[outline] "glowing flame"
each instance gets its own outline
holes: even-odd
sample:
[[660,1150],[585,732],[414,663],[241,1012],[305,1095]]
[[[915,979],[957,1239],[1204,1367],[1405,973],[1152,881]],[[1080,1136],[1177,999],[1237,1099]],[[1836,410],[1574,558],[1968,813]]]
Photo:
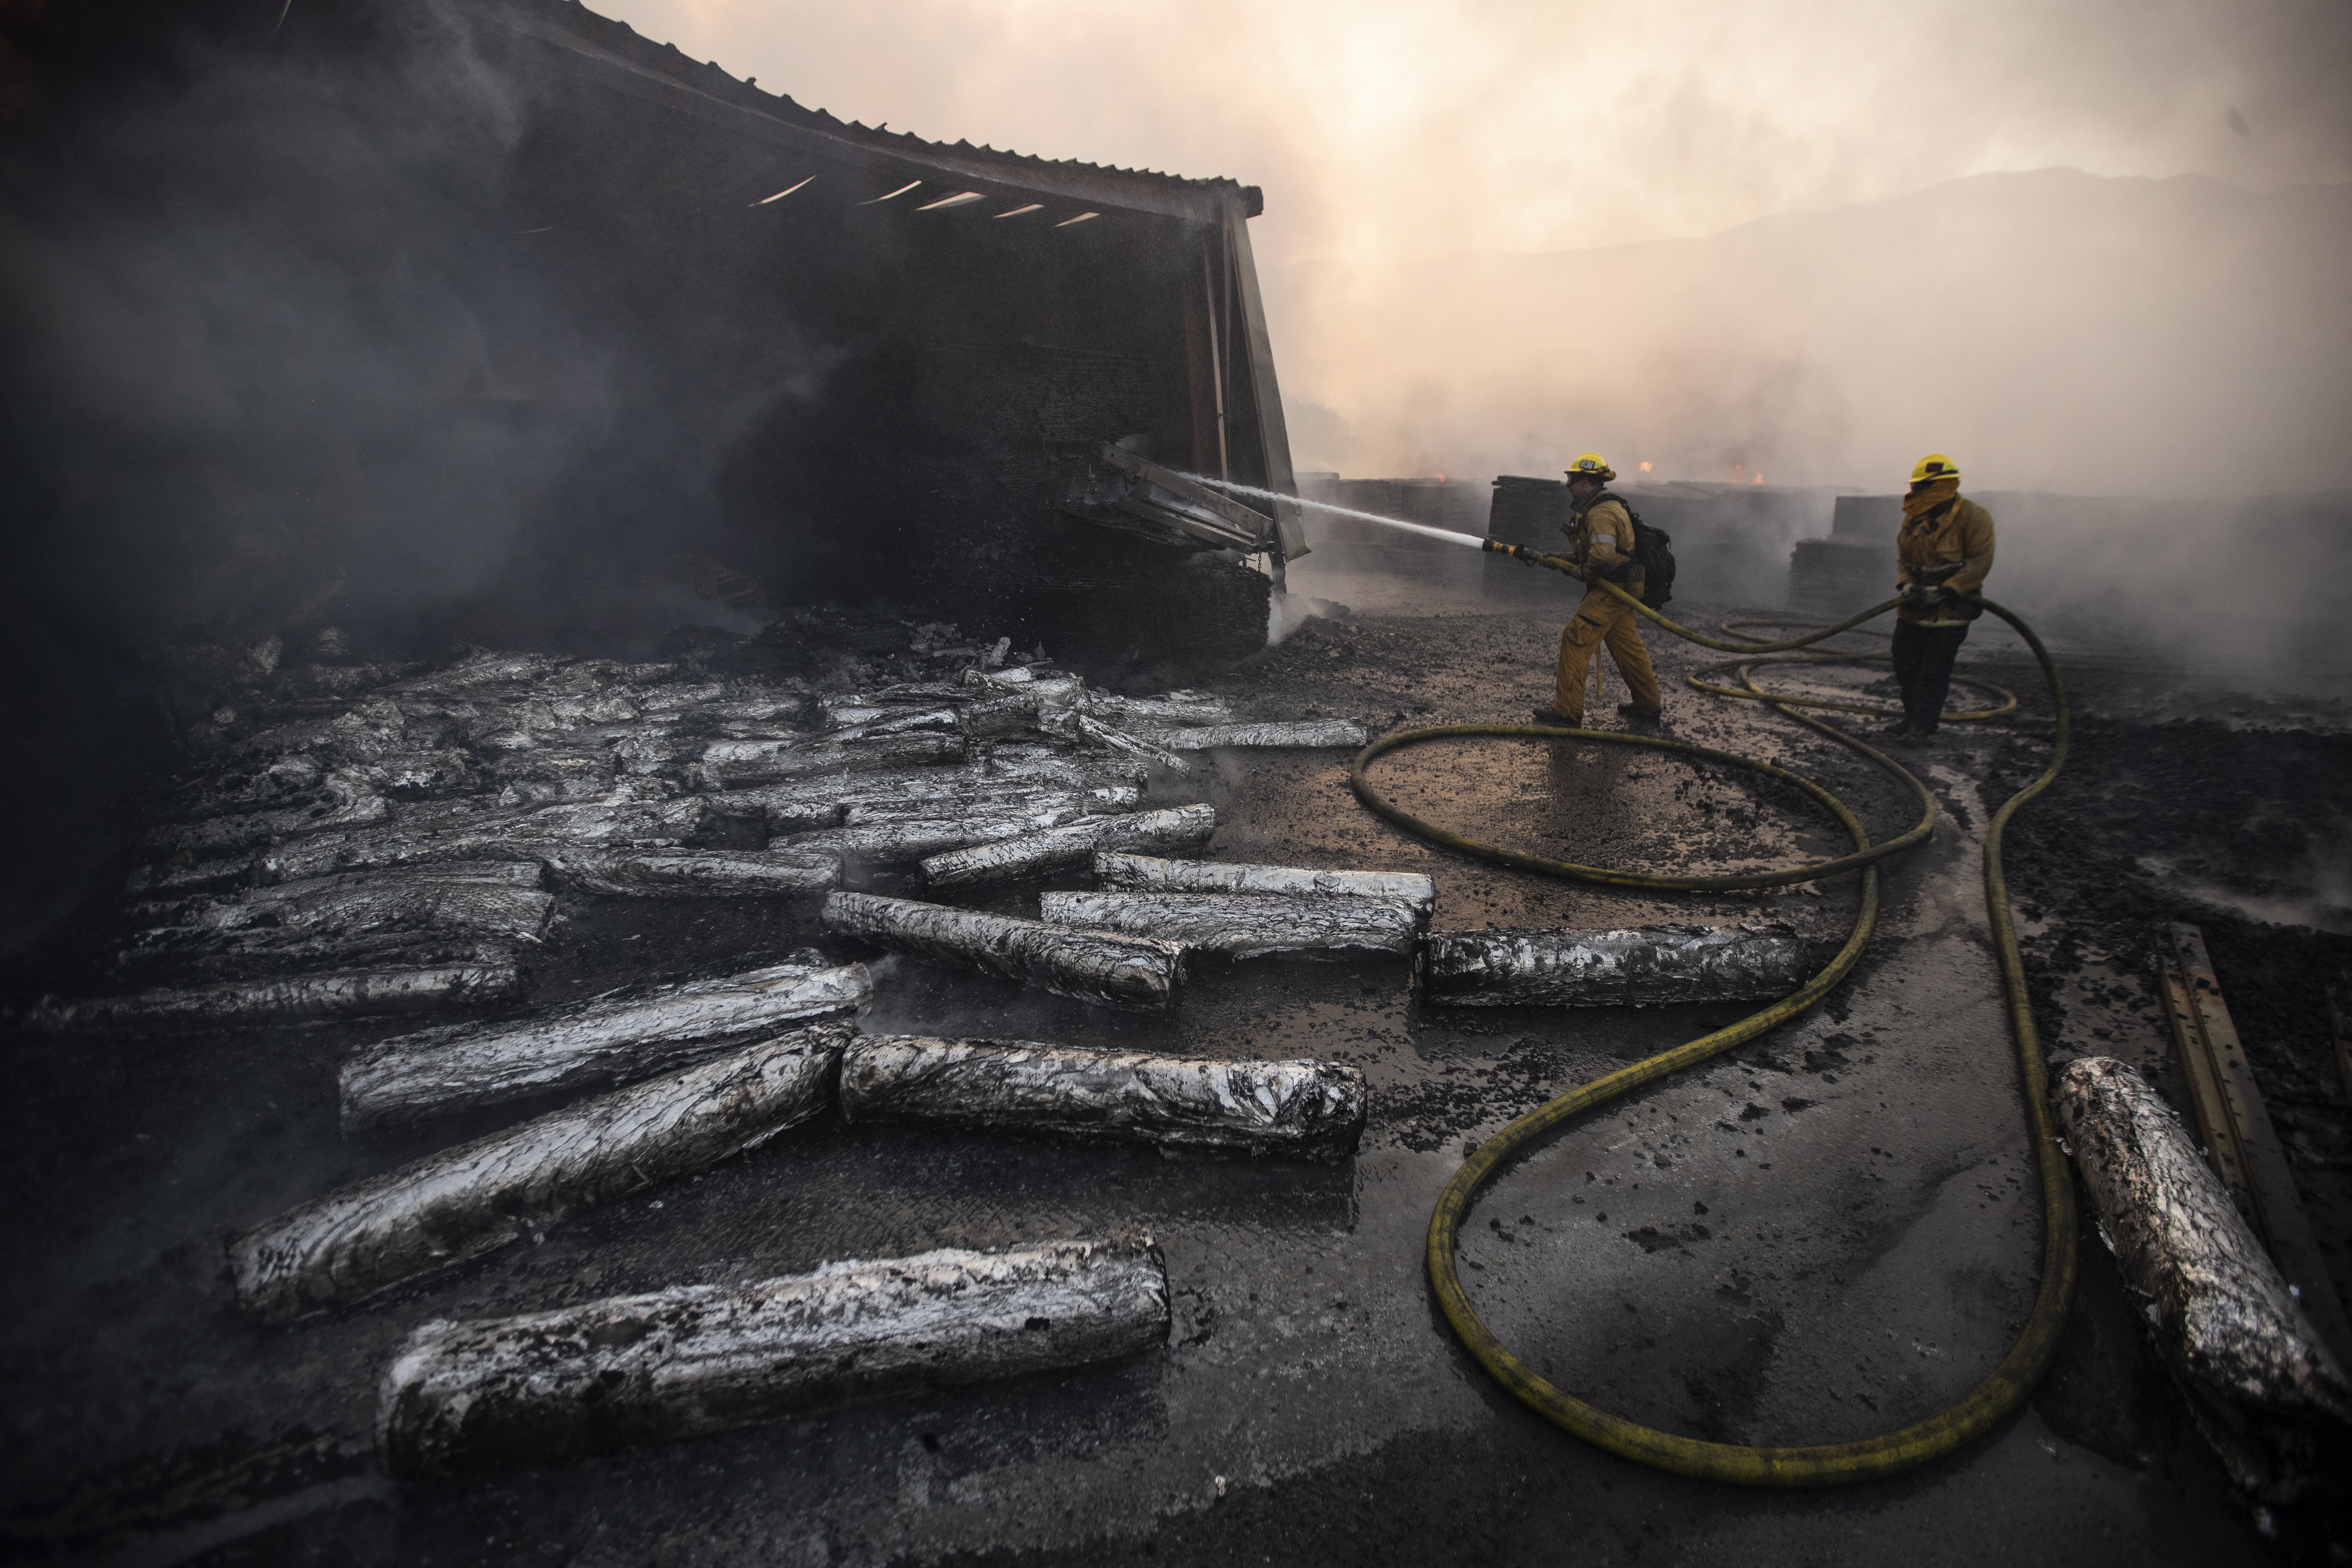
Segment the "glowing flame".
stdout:
[[1651,462],[1645,461],[1639,464],[1640,472],[1648,473],[1652,471],[1653,466]]
[[1761,485],[1764,481],[1764,477],[1759,472],[1754,475],[1750,482],[1757,485]]
[[1439,472],[1433,477],[1439,481],[1445,481],[1447,477],[1444,473]]

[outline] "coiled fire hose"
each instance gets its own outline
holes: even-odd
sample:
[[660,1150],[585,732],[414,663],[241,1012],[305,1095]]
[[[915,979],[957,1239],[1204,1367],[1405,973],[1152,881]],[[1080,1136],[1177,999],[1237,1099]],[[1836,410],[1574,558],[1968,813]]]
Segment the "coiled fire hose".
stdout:
[[[1780,659],[1759,657],[1810,647],[1884,615],[1902,601],[1895,598],[1842,622],[1780,641],[1760,641],[1732,630],[1742,624],[1790,627],[1790,622],[1726,622],[1734,641],[1707,637],[1665,618],[1615,584],[1601,584],[1661,627],[1696,645],[1739,656],[1688,677],[1697,689],[1765,705],[1865,756],[1906,786],[1921,805],[1920,820],[1898,837],[1873,845],[1857,815],[1821,785],[1769,763],[1661,736],[1524,725],[1449,725],[1396,731],[1366,747],[1351,763],[1350,784],[1364,805],[1412,835],[1502,866],[1604,886],[1647,890],[1731,890],[1803,883],[1860,870],[1861,901],[1851,933],[1832,960],[1797,991],[1738,1022],[1604,1076],[1549,1101],[1493,1135],[1459,1167],[1435,1205],[1426,1239],[1426,1268],[1444,1314],[1472,1355],[1518,1399],[1573,1435],[1621,1457],[1695,1479],[1769,1487],[1827,1486],[1891,1476],[1949,1452],[1986,1432],[2021,1405],[2052,1360],[2068,1312],[2075,1279],[2077,1225],[2072,1181],[2049,1118],[2044,1066],[2003,878],[2000,845],[2009,818],[2054,780],[2067,757],[2070,711],[2052,657],[2024,620],[1995,602],[1966,596],[2017,630],[2041,664],[2055,713],[2054,744],[2047,769],[2001,804],[1986,828],[1983,866],[1986,903],[2004,988],[2029,1130],[2038,1165],[2044,1225],[2040,1280],[2034,1306],[2004,1360],[1957,1403],[1912,1426],[1860,1441],[1805,1447],[1754,1447],[1707,1442],[1647,1427],[1580,1401],[1536,1373],[1487,1328],[1462,1286],[1454,1262],[1458,1227],[1478,1193],[1517,1152],[1592,1108],[1756,1038],[1813,1006],[1852,972],[1874,931],[1878,910],[1877,862],[1923,843],[1934,831],[1937,811],[1929,791],[1896,761],[1855,737],[1797,710],[1800,706],[1881,714],[1884,709],[1772,693],[1755,684],[1754,669],[1770,664],[1852,662],[1886,655],[1827,653]],[[1848,855],[1777,871],[1712,877],[1662,876],[1578,865],[1484,843],[1422,821],[1380,795],[1368,775],[1378,758],[1411,746],[1472,738],[1559,740],[1639,748],[1744,768],[1791,784],[1822,805],[1847,831],[1854,849]],[[2017,700],[2006,691],[1963,680],[2006,700],[1996,707],[1947,717],[1978,721],[2010,712]],[[1509,552],[1572,574],[1569,561],[1517,549]],[[1739,686],[1717,685],[1701,679],[1735,669]]]

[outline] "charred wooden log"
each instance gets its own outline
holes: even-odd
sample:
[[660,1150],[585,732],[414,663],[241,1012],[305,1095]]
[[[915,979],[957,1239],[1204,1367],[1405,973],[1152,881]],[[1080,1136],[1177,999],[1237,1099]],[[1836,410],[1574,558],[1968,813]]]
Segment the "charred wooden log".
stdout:
[[657,898],[755,897],[831,891],[839,882],[839,857],[824,850],[788,847],[763,851],[560,849],[550,853],[548,866],[566,887],[586,893],[620,897]]
[[248,1313],[277,1323],[352,1305],[389,1288],[484,1255],[582,1210],[718,1162],[824,1112],[831,1105],[834,1068],[850,1027],[817,1025],[543,1116],[331,1193],[231,1238],[227,1251],[239,1305]]
[[1140,804],[1142,790],[1136,785],[1127,784],[1095,787],[1081,791],[1014,784],[986,793],[939,798],[857,800],[842,810],[842,825],[855,826],[888,822],[919,820],[951,815],[1014,818],[1070,807],[1075,816],[1117,815],[1132,811]]
[[1101,888],[1163,892],[1236,894],[1309,899],[1360,898],[1402,905],[1426,918],[1434,911],[1434,886],[1431,878],[1422,874],[1293,868],[1264,865],[1188,861],[1106,850],[1096,855],[1093,868]]
[[1041,918],[1049,924],[1151,936],[1193,951],[1241,959],[1275,953],[1349,950],[1411,953],[1420,929],[1420,919],[1409,907],[1366,899],[1110,890],[1095,892],[1049,891],[1041,895]]
[[827,930],[940,963],[973,968],[1079,999],[1133,1008],[1167,1007],[1182,975],[1181,950],[1166,942],[1105,932],[1071,931],[1037,922],[954,909],[930,903],[838,891],[828,898],[820,916]]
[[362,879],[339,877],[259,889],[235,901],[215,901],[194,908],[181,924],[140,931],[131,941],[131,954],[142,957],[208,948],[264,952],[275,947],[314,946],[341,938],[363,938],[404,931],[539,942],[552,915],[554,900],[544,892],[496,881],[405,878],[372,884]]
[[528,978],[512,960],[502,963],[459,963],[416,968],[394,968],[276,976],[265,979],[66,1001],[44,1000],[25,1020],[34,1027],[60,1032],[142,1031],[161,1027],[202,1028],[341,1019],[509,1004],[523,998]]
[[1132,790],[1139,799],[1143,780],[1134,765],[1054,756],[999,755],[984,763],[853,775],[828,775],[731,792],[722,798],[728,803],[757,804],[766,814],[771,833],[786,834],[841,825],[849,808],[877,805],[914,806],[926,803],[961,803],[999,797],[1013,790],[1088,792],[1097,789]]
[[1242,748],[1361,749],[1369,741],[1367,727],[1352,718],[1313,721],[1221,724],[1179,729],[1156,728],[1138,733],[1140,740],[1175,752],[1193,752],[1223,747]]
[[1088,711],[1103,721],[1133,731],[1226,724],[1236,721],[1230,705],[1223,700],[1202,693],[1170,692],[1156,698],[1128,698],[1098,693],[1087,695],[1085,704]]
[[871,980],[862,963],[834,968],[790,963],[728,977],[624,989],[528,1018],[424,1031],[381,1042],[358,1054],[341,1072],[341,1126],[348,1132],[567,1089],[628,1081],[705,1058],[747,1039],[855,1009],[871,995]]
[[1206,842],[1215,828],[1214,808],[1204,803],[1181,807],[1116,816],[1092,817],[1038,833],[934,856],[920,863],[927,884],[934,889],[962,887],[1036,878],[1088,866],[1096,853],[1108,850],[1166,850],[1194,847]]
[[2110,1058],[2085,1058],[2068,1063],[2058,1074],[2053,1102],[2101,1223],[2100,1231],[2134,1294],[2145,1303],[2153,1338],[2201,1410],[2200,1423],[2241,1485],[2270,1500],[2289,1500],[2323,1479],[2328,1453],[2352,1428],[2352,1387],[2297,1302],[2291,1289],[2173,1111],[2131,1067]]
[[1602,931],[1498,929],[1428,933],[1418,967],[1426,1001],[1442,1005],[1639,1005],[1704,1001],[1766,1000],[1787,994],[1802,985],[1826,955],[1786,927],[1682,927]]
[[890,1261],[832,1263],[810,1274],[742,1286],[679,1287],[537,1314],[471,1322],[431,1321],[415,1331],[387,1370],[379,1393],[376,1442],[386,1468],[404,1476],[534,1459],[749,1426],[796,1411],[923,1389],[965,1384],[1138,1354],[1165,1343],[1171,1311],[1163,1264],[1149,1239],[1063,1242],[984,1253],[946,1248]]
[[1065,803],[1007,812],[976,809],[952,816],[936,816],[872,821],[798,835],[785,842],[793,849],[877,865],[912,864],[950,850],[1025,837],[1074,821],[1087,820],[1092,814],[1065,797]]
[[384,796],[356,773],[341,770],[327,775],[317,804],[233,816],[211,816],[197,822],[161,826],[146,835],[145,843],[152,848],[211,855],[268,842],[287,836],[381,822],[389,810]]
[[1368,1095],[1364,1077],[1353,1068],[1311,1060],[1277,1061],[1182,1059],[1146,1053],[1104,1051],[1034,1043],[902,1037],[866,1037],[852,1042],[843,1059],[839,1100],[845,1120],[910,1120],[1289,1154],[1331,1162],[1354,1152],[1368,1115]]
[[966,759],[966,741],[961,733],[886,735],[871,740],[719,741],[707,747],[698,769],[699,780],[713,788],[732,788],[769,783],[805,774],[961,763]]
[[312,835],[282,845],[254,862],[254,879],[270,884],[333,873],[484,858],[538,858],[561,847],[675,847],[698,846],[722,816],[704,796],[641,800],[616,792],[620,798],[520,809],[419,809],[404,814],[395,825],[351,832]]

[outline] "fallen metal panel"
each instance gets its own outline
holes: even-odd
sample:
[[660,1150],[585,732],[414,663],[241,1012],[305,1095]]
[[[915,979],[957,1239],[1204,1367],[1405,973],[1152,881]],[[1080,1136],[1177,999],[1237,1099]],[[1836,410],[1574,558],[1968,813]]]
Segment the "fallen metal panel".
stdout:
[[831,1103],[835,1064],[851,1029],[838,1024],[812,1026],[533,1120],[331,1193],[232,1238],[226,1248],[239,1305],[267,1321],[282,1322],[357,1303],[384,1289],[496,1250],[584,1209],[715,1163],[824,1112]]
[[2291,1497],[2317,1479],[2326,1424],[2352,1421],[2352,1392],[2305,1310],[2309,1295],[2299,1300],[2172,1111],[2130,1066],[2105,1058],[2069,1062],[2058,1074],[2053,1098],[2072,1152],[2127,1286],[2143,1300],[2150,1331],[2179,1375],[2207,1402],[2201,1424],[2241,1484],[2273,1499]]
[[871,997],[871,980],[863,964],[832,967],[789,963],[720,978],[624,990],[523,1019],[427,1030],[380,1042],[356,1056],[341,1072],[341,1124],[345,1132],[588,1086],[603,1087],[657,1073],[798,1023],[851,1011]]
[[471,1322],[430,1321],[415,1331],[387,1370],[380,1388],[376,1440],[385,1468],[403,1476],[526,1460],[746,1426],[794,1411],[928,1388],[970,1384],[1133,1355],[1165,1344],[1171,1312],[1164,1267],[1150,1240],[1053,1243],[986,1253],[945,1248],[896,1260],[834,1262],[810,1274],[742,1286],[681,1287],[530,1315]]
[[1101,887],[1179,892],[1275,895],[1301,898],[1361,898],[1404,905],[1425,917],[1434,910],[1433,879],[1422,874],[1296,868],[1250,864],[1188,861],[1118,852],[1098,852],[1093,867]]
[[1163,942],[1099,931],[1078,931],[918,901],[838,891],[827,899],[821,914],[824,929],[940,963],[974,968],[1076,998],[1125,1007],[1159,1008],[1169,1005],[1183,973],[1181,949]]
[[1604,931],[1497,929],[1429,932],[1417,963],[1425,999],[1440,1005],[1637,1005],[1700,1001],[1773,999],[1799,989],[1819,965],[1822,954],[1786,926],[1682,926]]
[[1051,924],[1154,937],[1187,949],[1241,959],[1275,953],[1349,950],[1411,953],[1422,922],[1409,907],[1366,899],[1118,890],[1093,892],[1049,891],[1040,895],[1041,919]]
[[2269,1117],[2198,926],[2168,921],[2158,930],[2158,952],[2168,1020],[2189,1087],[2200,1131],[2217,1174],[2240,1200],[2279,1268],[2303,1301],[2315,1328],[2341,1363],[2352,1366],[2352,1331],[2296,1191],[2283,1145]]
[[1368,1114],[1368,1090],[1361,1072],[1319,1061],[1206,1060],[1013,1041],[867,1036],[854,1042],[843,1058],[840,1101],[845,1120],[907,1120],[1274,1152],[1333,1162],[1355,1152]]

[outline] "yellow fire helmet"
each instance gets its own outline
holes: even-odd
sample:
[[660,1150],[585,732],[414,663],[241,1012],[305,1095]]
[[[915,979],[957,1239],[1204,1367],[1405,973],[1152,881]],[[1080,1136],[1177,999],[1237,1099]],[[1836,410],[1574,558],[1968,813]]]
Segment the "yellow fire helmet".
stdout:
[[1915,485],[1932,482],[1946,479],[1958,479],[1961,476],[1951,458],[1942,454],[1931,454],[1919,460],[1912,471],[1910,482]]
[[1586,477],[1594,478],[1605,482],[1617,477],[1615,472],[1601,455],[1597,452],[1588,451],[1577,457],[1567,470],[1569,478]]

